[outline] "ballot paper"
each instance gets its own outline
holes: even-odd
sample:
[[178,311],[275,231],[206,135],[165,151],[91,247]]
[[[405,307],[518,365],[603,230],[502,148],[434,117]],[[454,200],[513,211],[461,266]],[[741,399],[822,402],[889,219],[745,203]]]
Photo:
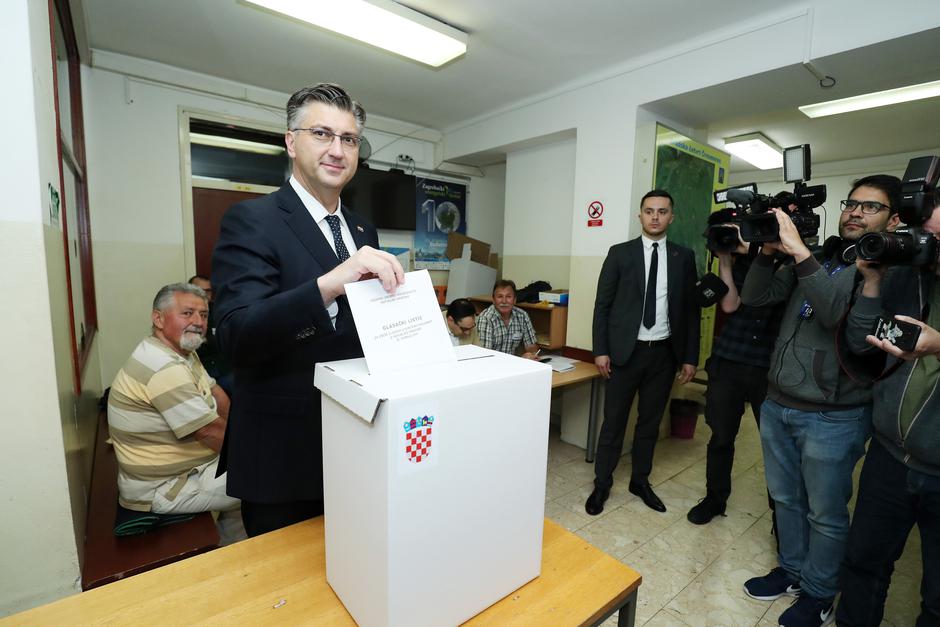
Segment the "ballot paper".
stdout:
[[456,358],[428,271],[422,270],[405,274],[405,282],[392,294],[387,293],[378,279],[374,279],[347,284],[346,291],[370,374],[377,374],[442,362],[455,362]]

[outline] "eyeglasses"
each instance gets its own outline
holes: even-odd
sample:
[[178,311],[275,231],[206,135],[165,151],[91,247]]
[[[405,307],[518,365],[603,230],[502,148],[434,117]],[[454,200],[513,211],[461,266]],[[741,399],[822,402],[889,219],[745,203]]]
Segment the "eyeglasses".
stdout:
[[341,144],[344,149],[351,150],[358,149],[362,141],[361,136],[346,134],[339,134],[327,129],[315,127],[309,128],[300,128],[290,129],[293,131],[308,131],[315,141],[320,144],[332,144],[334,138],[339,138]]
[[883,210],[889,210],[890,206],[884,204],[876,201],[860,201],[852,199],[841,200],[841,212],[848,213],[855,211],[855,209],[860,207],[863,214],[873,215]]

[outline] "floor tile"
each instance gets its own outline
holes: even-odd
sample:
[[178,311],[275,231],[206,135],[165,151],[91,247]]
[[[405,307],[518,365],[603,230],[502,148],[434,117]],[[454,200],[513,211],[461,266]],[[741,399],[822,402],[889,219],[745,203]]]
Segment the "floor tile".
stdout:
[[[749,411],[742,420],[732,477],[732,493],[728,501],[726,514],[703,526],[693,525],[686,520],[686,513],[705,496],[705,456],[710,430],[700,418],[693,440],[665,439],[658,442],[650,482],[668,509],[665,513],[654,512],[627,490],[633,464],[629,454],[623,456],[614,475],[615,484],[602,514],[593,518],[585,513],[583,504],[593,489],[594,465],[585,463],[582,449],[560,441],[556,427],[550,433],[548,472],[546,483],[546,516],[639,571],[645,580],[638,590],[637,625],[688,627],[720,625],[776,626],[778,617],[793,601],[787,597],[770,603],[751,600],[741,589],[746,578],[762,575],[777,565],[774,537],[770,534],[771,514],[767,506],[766,487],[758,430]],[[920,540],[915,528],[898,563],[889,593],[883,626],[894,627],[913,625],[919,608],[919,589],[921,573]],[[605,622],[604,626],[616,626],[616,615]]]

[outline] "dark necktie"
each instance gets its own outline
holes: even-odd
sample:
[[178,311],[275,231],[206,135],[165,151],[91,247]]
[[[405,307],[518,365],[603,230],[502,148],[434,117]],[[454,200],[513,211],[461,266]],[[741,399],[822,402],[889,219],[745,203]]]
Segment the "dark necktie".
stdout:
[[647,284],[646,289],[643,323],[645,328],[649,329],[654,326],[656,318],[656,292],[658,268],[658,243],[653,243]]
[[335,251],[340,263],[346,261],[350,256],[349,252],[343,240],[341,229],[341,223],[339,217],[335,215],[327,215],[326,217],[332,233],[335,246]]

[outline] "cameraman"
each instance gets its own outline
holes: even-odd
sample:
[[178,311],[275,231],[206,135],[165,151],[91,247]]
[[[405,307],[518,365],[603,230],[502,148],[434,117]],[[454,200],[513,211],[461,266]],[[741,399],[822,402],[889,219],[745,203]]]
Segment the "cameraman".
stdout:
[[[936,278],[939,266],[935,261],[925,268],[877,265],[859,259],[857,267],[864,280],[862,290],[846,321],[846,342],[850,351],[857,355],[887,353],[889,370],[874,386],[873,421],[874,435],[862,468],[857,499],[842,572],[842,594],[837,614],[838,625],[880,625],[894,563],[901,555],[913,524],[918,523],[922,544],[921,612],[917,626],[940,625],[940,396],[936,392],[940,374],[940,291]],[[878,317],[889,319],[896,315],[898,320],[915,323],[922,331],[912,352],[903,352],[887,340],[879,340],[870,334]],[[922,228],[940,239],[940,195],[936,191],[928,207],[933,206],[932,213]]]
[[734,446],[746,402],[750,403],[756,422],[760,425],[760,408],[766,396],[769,362],[783,311],[782,305],[755,307],[742,304],[739,292],[753,260],[749,253],[748,245],[741,241],[738,225],[728,224],[721,227],[733,228],[739,239],[735,250],[714,250],[719,262],[719,276],[729,290],[719,302],[722,311],[729,315],[713,347],[711,356],[706,364],[708,383],[706,391],[705,419],[712,432],[707,448],[706,475],[706,497],[688,512],[687,519],[694,524],[706,524],[716,516],[724,514],[731,491],[731,473],[734,456]]
[[[762,600],[798,595],[797,599],[779,618],[780,626],[829,624],[838,584],[838,576],[849,528],[848,502],[852,492],[852,471],[862,453],[871,428],[871,388],[856,383],[841,371],[836,355],[835,330],[849,306],[855,286],[856,266],[845,259],[845,250],[865,233],[883,231],[896,225],[901,183],[895,176],[875,175],[855,181],[839,220],[839,238],[830,238],[820,260],[810,253],[791,220],[778,209],[774,209],[779,227],[779,242],[764,244],[744,283],[741,302],[754,306],[786,302],[780,330],[771,359],[767,399],[762,406],[760,427],[766,479],[776,507],[780,565],[765,576],[750,579],[743,585],[748,596]],[[778,249],[793,258],[793,262],[773,271],[772,260]]]

